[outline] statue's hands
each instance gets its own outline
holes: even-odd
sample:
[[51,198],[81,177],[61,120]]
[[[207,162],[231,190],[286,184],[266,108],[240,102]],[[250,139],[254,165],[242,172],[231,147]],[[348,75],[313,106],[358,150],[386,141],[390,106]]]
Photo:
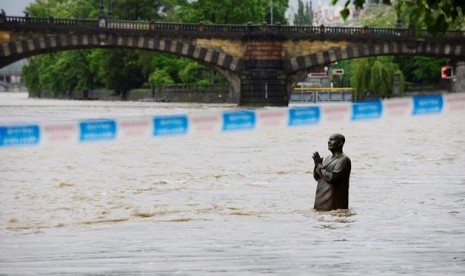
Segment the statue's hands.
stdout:
[[314,152],[313,154],[313,158],[315,166],[320,165],[318,164],[322,164],[323,159],[320,156],[318,152]]

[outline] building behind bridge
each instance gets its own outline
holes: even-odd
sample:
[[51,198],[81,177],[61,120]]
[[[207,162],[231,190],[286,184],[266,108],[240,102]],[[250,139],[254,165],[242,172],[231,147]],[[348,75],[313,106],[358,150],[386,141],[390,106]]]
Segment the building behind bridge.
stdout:
[[21,77],[22,67],[28,62],[24,59],[9,65],[0,69],[0,92],[23,92],[27,91]]

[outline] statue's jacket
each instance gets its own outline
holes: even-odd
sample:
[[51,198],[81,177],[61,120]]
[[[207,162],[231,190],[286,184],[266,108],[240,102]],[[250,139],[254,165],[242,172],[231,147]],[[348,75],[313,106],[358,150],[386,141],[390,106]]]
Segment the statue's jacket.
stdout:
[[[313,174],[314,178],[318,183],[316,192],[314,208],[318,210],[326,210],[326,211],[338,209],[348,209],[349,197],[349,183],[351,168],[351,161],[349,157],[344,154],[342,154],[336,157],[328,156],[324,157],[322,164],[315,167]],[[320,171],[320,174],[316,171]]]

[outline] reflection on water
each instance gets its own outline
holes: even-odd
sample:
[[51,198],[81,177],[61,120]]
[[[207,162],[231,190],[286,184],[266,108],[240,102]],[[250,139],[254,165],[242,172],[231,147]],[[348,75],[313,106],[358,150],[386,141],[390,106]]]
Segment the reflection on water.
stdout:
[[[465,271],[465,159],[463,155],[465,126],[462,114],[443,115],[374,122],[362,122],[336,126],[326,125],[295,129],[153,140],[94,144],[72,147],[28,148],[2,149],[0,153],[0,274],[11,275],[251,275],[264,274],[291,275],[399,275],[463,275]],[[92,102],[46,100],[35,100],[8,94],[0,96],[0,121],[4,122],[57,119],[150,115],[159,113],[194,112],[232,107],[201,105],[176,105],[172,111],[169,104]],[[316,150],[327,154],[326,145],[328,136],[334,132],[342,132],[347,138],[345,150],[353,162],[350,195],[350,210],[320,212],[312,210],[316,183],[312,177],[311,153]]]

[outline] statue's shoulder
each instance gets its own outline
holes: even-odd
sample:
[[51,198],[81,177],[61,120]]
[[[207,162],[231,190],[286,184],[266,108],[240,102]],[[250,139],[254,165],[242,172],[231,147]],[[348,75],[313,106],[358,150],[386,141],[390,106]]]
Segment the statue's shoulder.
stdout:
[[341,156],[341,159],[345,160],[345,161],[350,163],[351,161],[351,160],[344,152]]

